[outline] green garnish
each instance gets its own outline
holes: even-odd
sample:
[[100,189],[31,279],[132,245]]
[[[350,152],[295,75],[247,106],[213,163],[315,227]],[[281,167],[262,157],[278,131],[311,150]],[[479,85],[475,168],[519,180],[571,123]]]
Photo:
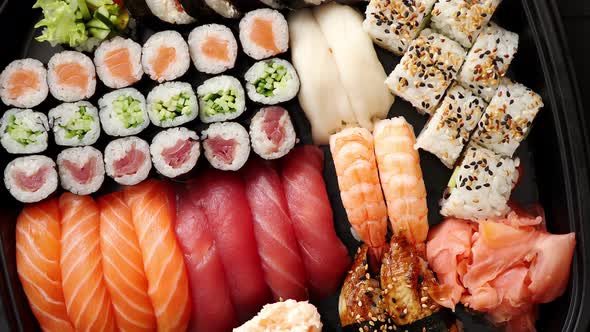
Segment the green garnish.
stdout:
[[92,126],[95,120],[91,115],[87,113],[86,106],[79,106],[78,116],[74,118],[69,121],[64,125],[59,125],[59,127],[66,131],[65,137],[68,139],[73,139],[71,138],[77,137],[78,140],[82,140],[86,134],[92,130]]
[[161,122],[174,119],[179,116],[186,115],[190,115],[192,111],[191,103],[190,98],[191,96],[187,93],[183,92],[179,94],[172,97],[166,101],[161,100],[156,102],[154,109],[157,115]]
[[451,192],[457,185],[457,179],[460,168],[458,166],[454,171],[449,181],[447,186]]
[[113,107],[114,113],[116,117],[122,124],[124,128],[134,128],[142,124],[145,120],[142,112],[141,105],[140,101],[130,96],[119,96],[113,103]]
[[202,100],[205,102],[205,107],[203,111],[207,116],[213,116],[217,114],[222,114],[233,113],[237,112],[236,104],[236,100],[238,95],[235,89],[229,89],[227,90],[221,90],[215,93],[211,93],[204,96]]
[[256,87],[256,92],[267,97],[273,97],[276,89],[286,87],[288,82],[292,77],[288,72],[286,67],[276,62],[270,61],[264,63],[265,67],[263,75],[254,82],[254,86]]
[[17,119],[15,115],[10,115],[9,123],[5,130],[5,132],[9,134],[12,139],[22,145],[26,146],[30,144],[36,143],[38,136],[42,134],[42,131],[36,131],[29,128],[19,119]]

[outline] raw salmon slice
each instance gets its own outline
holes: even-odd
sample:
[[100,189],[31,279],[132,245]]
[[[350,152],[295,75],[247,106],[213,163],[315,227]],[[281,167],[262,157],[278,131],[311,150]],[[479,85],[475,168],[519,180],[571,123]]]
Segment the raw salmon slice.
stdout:
[[78,88],[82,90],[86,91],[89,81],[89,77],[86,68],[80,64],[75,62],[68,63],[63,63],[58,65],[55,70],[58,80],[58,84]]
[[202,52],[208,57],[226,62],[230,60],[229,57],[229,43],[228,41],[213,35],[211,35],[205,40],[201,47]]
[[125,48],[120,48],[109,51],[106,55],[104,62],[112,76],[124,80],[128,83],[134,83],[136,80],[133,75],[129,49]]
[[17,98],[25,94],[31,90],[35,91],[39,89],[40,82],[37,73],[32,70],[23,69],[16,71],[10,76],[9,83],[9,94],[10,98]]
[[63,293],[60,265],[61,237],[60,215],[56,198],[45,202],[27,205],[22,211],[17,220],[16,231],[16,259],[18,275],[31,308],[43,331],[67,332],[74,330],[68,316]]
[[158,331],[185,331],[189,321],[191,310],[188,279],[182,253],[175,237],[174,228],[176,216],[175,196],[171,188],[164,183],[156,180],[149,180],[135,186],[126,187],[124,191],[126,200],[131,209],[133,221],[144,261],[144,268],[148,283],[148,294],[150,298],[156,315]]
[[273,22],[270,20],[259,18],[254,18],[252,25],[250,36],[251,40],[256,44],[261,47],[271,51],[277,54],[281,52],[278,48],[275,42],[274,37],[273,26]]
[[123,331],[156,331],[156,319],[148,292],[148,282],[143,267],[143,260],[134,226],[130,209],[124,200],[124,196],[121,191],[101,197],[98,201],[100,208],[100,240],[103,257],[102,261],[105,281],[112,298],[113,307],[118,327]]
[[155,73],[157,78],[161,77],[167,70],[176,60],[176,49],[173,47],[165,47],[163,46],[158,49],[157,55],[153,57],[152,62],[152,67]]
[[59,200],[59,205],[62,215],[61,223],[62,227],[61,241],[62,249],[60,260],[62,277],[62,283],[68,314],[72,323],[77,331],[116,331],[116,325],[110,296],[103,277],[102,256],[100,246],[100,217],[98,205],[90,196],[79,196],[69,193],[64,193]]

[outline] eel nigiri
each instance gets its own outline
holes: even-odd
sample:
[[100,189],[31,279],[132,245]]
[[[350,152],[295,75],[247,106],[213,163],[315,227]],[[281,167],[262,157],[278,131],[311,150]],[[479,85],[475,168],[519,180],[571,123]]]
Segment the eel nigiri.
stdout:
[[37,319],[43,331],[52,332],[69,332],[74,330],[67,313],[61,280],[60,259],[61,246],[60,241],[61,234],[60,215],[57,198],[39,203],[25,206],[17,219],[16,232],[16,254],[17,272],[33,313]]
[[97,199],[100,209],[100,236],[102,255],[102,261],[106,285],[110,293],[118,328],[125,331],[154,331],[156,327],[156,319],[148,292],[148,282],[144,270],[143,259],[132,218],[131,211],[125,201],[123,192],[116,192]]
[[208,221],[203,209],[194,205],[192,201],[185,192],[181,191],[178,198],[178,212],[175,230],[180,247],[184,254],[184,258],[191,286],[192,312],[189,331],[226,332],[236,325],[236,315],[231,298],[231,293],[226,281],[226,276],[221,259],[218,246],[215,242],[213,236],[208,228]]
[[386,243],[387,227],[387,210],[381,189],[377,167],[372,134],[365,128],[348,128],[337,134],[332,135],[330,139],[330,147],[336,170],[343,205],[346,210],[349,221],[360,238],[372,248],[379,251]]
[[250,163],[243,173],[246,191],[253,218],[255,234],[261,259],[266,281],[272,292],[275,300],[285,299],[304,300],[308,298],[305,273],[291,219],[289,213],[280,178],[277,172],[270,163],[257,160]]
[[209,227],[214,235],[226,273],[226,278],[238,316],[241,321],[251,318],[270,298],[270,292],[264,281],[264,275],[262,270],[255,239],[252,218],[244,186],[240,178],[234,173],[225,172],[214,170],[207,170],[201,174],[189,188],[189,194],[197,206],[202,207],[207,217]]
[[189,321],[191,310],[188,279],[182,253],[176,240],[173,227],[175,222],[176,212],[175,196],[170,187],[163,182],[155,180],[148,180],[138,185],[126,187],[124,191],[126,200],[132,212],[133,223],[136,230],[144,262],[144,268],[148,282],[148,294],[150,298],[155,312],[158,330],[167,331],[185,331]]
[[387,203],[388,213],[394,234],[403,234],[411,244],[422,244],[426,239],[429,227],[427,219],[428,215],[425,186],[420,165],[420,160],[418,152],[414,147],[416,140],[413,129],[402,116],[396,118],[383,120],[376,123],[374,131],[375,151],[383,192]]
[[323,165],[323,153],[321,149],[315,146],[305,146],[296,148],[283,159],[281,177],[290,215],[298,242],[311,292],[317,297],[323,297],[331,294],[338,289],[344,276],[351,262],[346,248],[336,234],[333,222],[333,214],[326,189],[322,173]]
[[116,331],[117,328],[110,295],[104,280],[100,242],[100,217],[98,204],[89,196],[79,196],[65,192],[59,199],[59,205],[62,216],[61,222],[62,226],[61,242],[62,248],[60,259],[62,278],[62,283],[68,314],[72,323],[77,331]]

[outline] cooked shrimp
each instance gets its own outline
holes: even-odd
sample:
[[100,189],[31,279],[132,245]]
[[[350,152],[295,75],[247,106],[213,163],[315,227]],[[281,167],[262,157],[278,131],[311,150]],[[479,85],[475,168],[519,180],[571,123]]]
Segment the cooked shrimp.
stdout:
[[379,248],[386,244],[387,224],[387,211],[380,185],[373,145],[373,139],[370,132],[363,128],[348,128],[330,137],[330,146],[336,170],[343,205],[347,213],[349,221],[360,238],[370,246],[374,248]]
[[395,235],[403,234],[413,244],[423,243],[426,239],[428,231],[426,191],[421,169],[419,154],[414,147],[416,140],[413,129],[403,117],[379,121],[374,128],[375,152],[383,191],[387,203],[388,215]]

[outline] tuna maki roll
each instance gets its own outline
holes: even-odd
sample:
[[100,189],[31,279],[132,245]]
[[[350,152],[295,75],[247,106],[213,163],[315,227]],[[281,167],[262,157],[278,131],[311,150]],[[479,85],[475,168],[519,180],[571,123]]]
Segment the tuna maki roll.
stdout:
[[208,129],[202,132],[202,137],[205,157],[214,168],[226,171],[236,171],[243,167],[248,159],[250,152],[250,143],[247,130],[241,125],[235,122],[213,123]]
[[30,154],[42,152],[46,150],[48,146],[48,135],[49,125],[48,120],[45,114],[28,109],[10,109],[4,113],[0,122],[0,142],[7,152],[14,154]]
[[55,163],[49,157],[38,155],[17,158],[10,162],[6,167],[4,171],[4,182],[6,187],[14,198],[23,203],[31,203],[40,201],[46,198],[57,190],[58,180]]
[[141,62],[141,56],[142,50],[140,45],[132,40],[119,37],[102,42],[95,52],[94,62],[96,66],[97,73],[102,82],[108,87],[117,89],[129,86],[140,80],[143,74]]
[[105,172],[102,153],[93,147],[88,146],[86,147],[78,147],[66,149],[59,153],[57,160],[58,170],[61,186],[66,190],[78,195],[86,195],[91,194],[99,190],[104,181],[104,176]]
[[289,33],[287,21],[283,15],[278,11],[266,8],[252,11],[246,14],[241,20],[239,24],[239,38],[243,49],[246,54],[254,59],[259,60],[277,55],[287,51],[289,43]]
[[89,98],[94,94],[96,86],[96,76],[94,64],[90,58],[82,53],[73,51],[63,51],[52,56],[48,65],[48,79],[49,89],[52,95],[57,99],[66,102],[73,102]]
[[199,110],[199,106],[194,91],[189,83],[179,82],[166,82],[155,87],[147,96],[147,108],[149,117],[154,125],[161,127],[172,127],[184,124],[193,120],[198,116]]
[[116,90],[106,94],[99,100],[99,104],[100,110],[99,115],[104,132],[111,136],[126,136],[135,135],[141,132],[148,126],[150,121],[148,116],[145,97],[140,92],[133,88],[123,88],[125,89]]
[[195,132],[182,127],[168,129],[159,133],[153,138],[150,148],[153,164],[158,173],[170,178],[174,178],[187,173],[195,167],[200,155],[200,147],[198,135]]
[[47,71],[42,63],[35,59],[26,59],[16,60],[12,62],[4,69],[0,75],[0,97],[5,105],[26,108],[35,107],[45,100],[48,94]]
[[217,24],[210,24],[201,26],[192,30],[189,36],[188,41],[190,48],[190,54],[193,62],[198,71],[210,74],[218,74],[234,67],[236,61],[238,50],[237,42],[231,30],[225,26]]
[[201,122],[208,123],[231,120],[240,116],[245,110],[245,95],[244,90],[241,84],[236,78],[229,76],[217,76],[206,81],[197,89],[197,93],[199,101],[200,113]]
[[288,61],[274,57],[273,59],[265,60],[256,63],[245,73],[246,87],[249,98],[253,101],[268,105],[273,105],[291,100],[297,95],[300,85],[299,79],[295,69]]
[[104,157],[105,167],[107,175],[120,184],[125,185],[135,185],[145,180],[148,176],[152,166],[150,155],[149,146],[147,142],[135,136],[122,138],[111,141],[105,148]]
[[188,46],[180,33],[173,31],[162,31],[154,34],[147,40],[143,46],[142,53],[142,64],[144,72],[153,80],[160,82],[170,81],[182,76],[186,73],[190,65],[190,59]]
[[85,101],[74,103],[64,103],[49,111],[49,124],[53,131],[56,144],[63,146],[84,146],[94,144],[98,139],[100,135],[100,122],[97,109],[93,105]]
[[268,160],[277,159],[284,156],[295,146],[296,140],[296,134],[288,112],[284,108],[276,106],[264,108],[257,112],[251,120],[250,129],[250,135],[252,147],[255,153],[261,157]]

